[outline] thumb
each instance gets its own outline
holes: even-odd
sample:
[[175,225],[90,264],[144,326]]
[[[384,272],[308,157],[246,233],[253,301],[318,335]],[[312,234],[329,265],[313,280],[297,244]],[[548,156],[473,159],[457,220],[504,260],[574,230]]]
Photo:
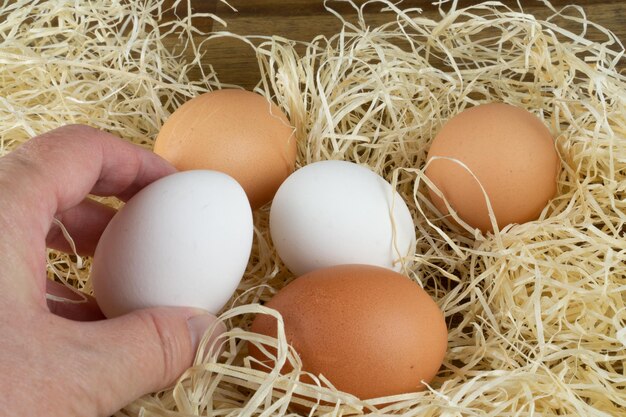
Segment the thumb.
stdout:
[[152,308],[138,311],[112,319],[89,323],[75,323],[84,327],[81,337],[83,345],[89,339],[90,361],[87,382],[96,394],[101,415],[109,415],[143,395],[163,389],[170,385],[191,365],[198,346],[204,336],[210,337],[209,344],[227,329],[225,325],[214,316],[201,310],[188,308]]

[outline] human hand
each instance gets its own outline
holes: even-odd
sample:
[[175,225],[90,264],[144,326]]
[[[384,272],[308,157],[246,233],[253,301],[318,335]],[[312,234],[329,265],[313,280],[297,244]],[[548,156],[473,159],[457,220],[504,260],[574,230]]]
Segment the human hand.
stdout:
[[79,254],[93,254],[99,237],[116,210],[84,198],[89,194],[115,196],[125,201],[150,182],[174,172],[174,168],[155,154],[120,140],[109,134],[89,127],[75,125],[60,128],[32,139],[0,160],[0,415],[73,416],[107,416],[144,394],[162,389],[173,382],[191,363],[198,344],[206,329],[216,321],[215,317],[197,309],[185,308],[157,308],[138,311],[106,321],[93,299],[83,305],[46,301],[46,293],[67,296],[70,290],[46,278],[46,246],[68,251],[69,247],[58,227],[53,225],[53,218],[61,220],[75,241]]

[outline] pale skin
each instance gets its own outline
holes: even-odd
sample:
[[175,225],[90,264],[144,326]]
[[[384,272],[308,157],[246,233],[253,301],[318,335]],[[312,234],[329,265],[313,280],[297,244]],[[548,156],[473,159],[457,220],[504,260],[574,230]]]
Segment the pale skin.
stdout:
[[177,307],[146,309],[113,319],[105,320],[93,299],[81,304],[71,304],[47,300],[46,293],[74,299],[79,298],[66,288],[46,279],[46,247],[69,251],[70,247],[57,226],[52,225],[54,217],[61,220],[75,241],[79,254],[92,255],[100,235],[116,211],[87,198],[87,194],[114,196],[126,201],[147,184],[174,172],[174,168],[151,152],[121,140],[110,134],[84,126],[74,125],[60,128],[34,138],[0,160],[0,415],[107,416],[144,394],[168,387],[192,362],[199,340],[216,319],[201,310]]

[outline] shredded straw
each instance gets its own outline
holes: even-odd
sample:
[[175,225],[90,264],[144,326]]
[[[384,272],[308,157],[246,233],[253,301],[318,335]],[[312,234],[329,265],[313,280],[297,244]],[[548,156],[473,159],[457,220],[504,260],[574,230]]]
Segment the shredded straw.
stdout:
[[[319,385],[298,383],[302,364],[281,331],[276,340],[247,332],[254,314],[275,314],[257,303],[268,300],[293,277],[279,261],[268,235],[268,207],[255,213],[255,242],[249,267],[239,289],[221,316],[230,330],[212,346],[203,345],[194,364],[172,388],[140,399],[118,412],[116,416],[286,416],[290,401],[312,406],[312,414],[333,416],[372,412],[379,415],[450,416],[619,416],[626,410],[626,79],[617,71],[625,49],[610,31],[587,20],[583,9],[571,5],[559,11],[545,2],[546,20],[491,2],[462,9],[454,2],[441,5],[441,16],[434,21],[390,1],[371,1],[391,16],[390,23],[375,28],[362,16],[346,20],[327,3],[327,9],[343,22],[343,30],[330,38],[320,36],[304,44],[277,37],[246,37],[226,32],[202,33],[192,25],[204,19],[214,19],[217,31],[226,29],[217,16],[180,13],[176,22],[159,21],[162,0],[89,2],[18,0],[0,4],[0,154],[5,154],[32,136],[67,123],[87,123],[149,148],[164,120],[186,99],[221,86],[205,50],[215,38],[228,37],[243,41],[255,50],[262,76],[255,90],[271,98],[287,113],[297,130],[300,166],[323,159],[344,159],[367,165],[390,181],[408,203],[417,225],[417,248],[408,275],[425,287],[445,312],[449,330],[449,346],[444,364],[427,391],[365,402],[334,389],[322,374],[313,376]],[[562,162],[557,194],[538,220],[485,235],[444,219],[429,201],[423,170],[429,143],[445,121],[467,107],[496,100],[520,106],[540,117],[553,133]],[[89,258],[80,265],[75,256],[49,251],[49,275],[89,293]],[[277,347],[277,367],[270,374],[252,369],[246,346],[263,342]],[[295,370],[284,376],[277,371],[287,361]],[[601,43],[588,40],[590,30],[603,35]],[[181,41],[175,49],[165,47],[173,35]]]

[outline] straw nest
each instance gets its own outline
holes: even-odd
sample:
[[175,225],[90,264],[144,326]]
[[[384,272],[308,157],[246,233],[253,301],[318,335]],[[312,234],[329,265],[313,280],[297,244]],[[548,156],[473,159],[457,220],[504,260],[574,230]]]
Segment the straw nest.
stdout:
[[[202,33],[193,27],[194,20],[220,18],[209,15],[182,16],[174,22],[159,21],[160,0],[95,2],[17,0],[0,5],[0,151],[5,154],[30,137],[66,123],[87,123],[149,148],[166,116],[190,97],[221,86],[208,58],[202,57],[204,45],[219,36],[237,37],[254,49],[263,75],[255,91],[272,98],[289,116],[298,133],[300,166],[321,159],[343,159],[365,164],[391,181],[408,203],[416,222],[418,243],[409,275],[425,287],[443,309],[449,326],[449,348],[443,366],[427,391],[367,403],[329,388],[298,383],[299,361],[282,336],[276,341],[279,362],[290,361],[296,369],[287,376],[250,369],[246,345],[262,339],[246,331],[256,312],[272,313],[260,305],[293,278],[279,261],[268,236],[268,208],[255,213],[255,240],[251,261],[242,283],[222,317],[230,330],[221,340],[224,352],[217,358],[210,346],[202,346],[195,363],[172,388],[140,399],[119,412],[118,416],[242,415],[285,415],[290,400],[303,402],[301,393],[336,405],[313,407],[314,414],[341,415],[352,413],[464,416],[560,415],[593,416],[623,416],[626,405],[626,238],[626,77],[616,70],[624,49],[613,33],[588,21],[582,9],[570,6],[560,11],[545,3],[552,16],[542,20],[492,1],[464,9],[448,3],[437,21],[422,17],[417,9],[402,9],[388,1],[375,2],[396,17],[381,27],[370,27],[364,18],[344,22],[342,31],[331,38],[317,37],[297,52],[296,43],[283,38],[243,37],[226,32]],[[428,201],[423,173],[428,144],[446,120],[468,106],[499,100],[526,108],[544,121],[554,135],[562,163],[557,195],[538,220],[485,235],[446,222]],[[89,292],[89,260],[49,251],[49,276]],[[181,40],[177,51],[165,47],[164,38],[173,34]],[[602,43],[586,39],[587,29],[603,34]],[[566,21],[573,31],[563,30],[557,23]],[[202,74],[190,80],[190,72]]]

